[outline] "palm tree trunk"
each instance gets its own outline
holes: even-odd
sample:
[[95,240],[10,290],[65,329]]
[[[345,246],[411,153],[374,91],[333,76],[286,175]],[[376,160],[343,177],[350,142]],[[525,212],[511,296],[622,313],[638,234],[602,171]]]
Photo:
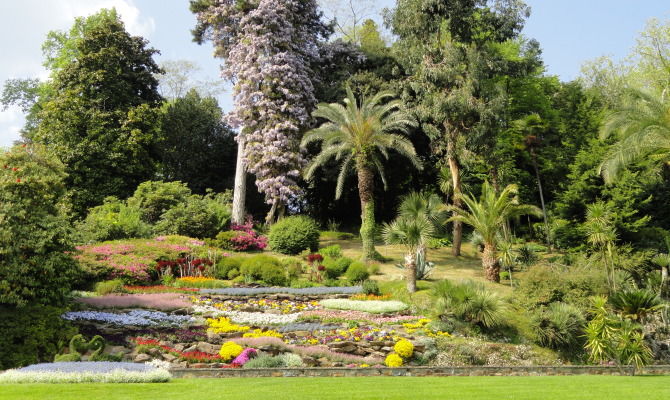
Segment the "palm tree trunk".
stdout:
[[357,169],[358,179],[358,187],[361,206],[361,223],[360,234],[363,246],[363,257],[365,261],[375,260],[376,256],[376,252],[374,244],[374,235],[375,225],[373,192],[374,188],[374,175],[370,168],[366,165],[359,165]]
[[412,250],[405,256],[406,275],[407,285],[407,289],[409,293],[416,293],[416,251]]
[[546,241],[549,246],[551,246],[548,221],[547,216],[544,197],[543,192],[537,160],[537,157],[535,153],[534,149],[531,148],[531,156],[535,173],[540,197],[543,216],[545,228]]
[[667,299],[670,295],[670,284],[669,280],[670,270],[670,266],[662,266],[661,269],[661,276],[660,293],[660,297],[663,299]]
[[243,224],[245,217],[246,178],[246,170],[243,159],[244,158],[245,138],[241,131],[237,138],[238,150],[237,155],[235,176],[234,183],[233,200],[231,218],[231,222],[237,224]]
[[[449,167],[451,172],[454,196],[453,197],[453,205],[458,208],[462,208],[462,202],[460,196],[462,192],[462,188],[460,171],[460,167],[453,153],[456,150],[452,149],[449,153],[448,160]],[[462,236],[463,227],[461,221],[453,221],[453,228],[452,253],[453,256],[460,256],[461,252]],[[455,147],[450,141],[448,148]]]
[[497,259],[495,245],[489,242],[484,242],[484,250],[482,256],[482,262],[486,277],[487,280],[493,282],[500,283],[500,266]]

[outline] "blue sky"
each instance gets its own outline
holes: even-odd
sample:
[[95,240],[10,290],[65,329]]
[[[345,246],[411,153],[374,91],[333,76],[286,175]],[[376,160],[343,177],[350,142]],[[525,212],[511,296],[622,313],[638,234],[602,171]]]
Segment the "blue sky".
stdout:
[[[37,77],[46,78],[46,72],[41,66],[41,45],[48,31],[68,29],[76,16],[88,15],[103,7],[116,7],[131,33],[144,36],[162,53],[158,60],[188,59],[196,62],[202,67],[201,78],[215,79],[219,73],[219,60],[213,59],[211,45],[199,46],[191,41],[190,29],[194,26],[194,18],[188,10],[188,0],[27,0],[11,1],[0,1],[0,53],[4,57],[0,67],[0,83],[9,78]],[[558,76],[563,80],[571,80],[578,77],[581,65],[586,61],[605,54],[617,59],[623,58],[635,43],[635,38],[650,17],[670,19],[670,1],[664,0],[526,0],[533,10],[524,30],[524,35],[538,40],[542,47],[547,73]],[[9,145],[18,138],[18,131],[23,123],[23,116],[17,108],[0,112],[0,147]],[[392,7],[396,0],[375,0],[372,17],[384,7]],[[224,93],[218,97],[223,109],[231,108],[230,94]]]

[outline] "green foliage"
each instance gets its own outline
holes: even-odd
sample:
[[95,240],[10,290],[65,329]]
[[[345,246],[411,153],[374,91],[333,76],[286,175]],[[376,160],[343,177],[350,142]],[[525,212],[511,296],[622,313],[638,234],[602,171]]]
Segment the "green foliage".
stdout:
[[432,249],[441,249],[445,247],[449,247],[451,244],[451,240],[448,238],[440,238],[432,237],[434,238],[429,238],[426,243],[427,248]]
[[22,307],[14,307],[0,304],[0,348],[6,349],[0,352],[0,369],[6,369],[20,367],[42,362],[51,362],[60,349],[76,331],[69,323],[60,317],[65,310],[57,307],[40,305],[33,305]]
[[156,224],[164,213],[179,204],[185,203],[191,194],[190,190],[184,183],[177,181],[168,182],[158,181],[146,181],[139,185],[132,196],[127,199],[127,203],[129,207],[139,210],[143,221],[149,224]]
[[278,368],[285,367],[285,361],[283,357],[279,356],[274,356],[267,354],[262,354],[250,360],[242,366],[246,369],[255,368]]
[[487,329],[492,329],[500,327],[505,324],[504,317],[507,310],[507,305],[504,300],[495,293],[486,289],[483,285],[470,281],[455,284],[448,280],[442,280],[435,284],[432,294],[435,306],[435,311],[438,315],[446,317],[452,316],[462,321]]
[[6,152],[0,151],[0,304],[15,306],[20,306],[28,304],[62,304],[69,293],[70,286],[79,274],[74,260],[68,252],[74,250],[71,241],[72,229],[66,215],[66,208],[63,202],[65,193],[63,182],[65,174],[62,164],[53,157],[46,154],[40,146],[16,147]]
[[573,357],[577,354],[583,351],[583,331],[585,324],[585,319],[581,310],[574,306],[559,302],[553,302],[547,308],[543,307],[535,312],[532,318],[530,326],[535,336],[536,342],[540,345],[561,351],[565,354]]
[[[239,275],[241,266],[245,258],[232,256],[230,257],[225,257],[216,263],[215,277],[218,279],[230,279],[234,278]],[[231,273],[235,270],[237,274]]]
[[96,294],[101,295],[105,295],[115,293],[124,293],[124,282],[119,279],[104,281],[96,283],[95,290]]
[[234,231],[231,230],[219,232],[213,240],[209,240],[210,245],[223,249],[228,250],[234,250],[233,244],[231,240],[242,234],[240,231]]
[[624,318],[628,318],[638,323],[643,323],[647,320],[649,316],[659,311],[665,306],[661,300],[656,294],[644,289],[634,289],[632,290],[624,290],[616,292],[609,297],[609,301],[613,309]]
[[283,267],[281,263],[277,258],[270,256],[261,254],[245,258],[239,269],[240,274],[245,277],[246,280],[258,280],[270,285],[282,286],[286,284],[287,278]]
[[584,309],[588,306],[590,297],[607,293],[608,288],[604,271],[585,265],[583,259],[578,264],[569,267],[557,265],[536,265],[528,269],[520,278],[520,283],[514,294],[516,301],[527,309],[533,309],[543,306],[547,306],[555,302],[563,302]]
[[347,257],[343,257],[335,259],[329,257],[325,257],[322,264],[326,267],[325,274],[328,279],[337,279],[347,271],[349,267],[353,262],[353,260]]
[[539,261],[539,257],[533,248],[527,244],[524,244],[517,249],[517,253],[516,260],[521,264],[527,267],[529,267],[535,264]]
[[364,263],[359,261],[354,261],[348,267],[345,274],[347,279],[351,282],[360,282],[364,281],[369,278],[369,273],[368,269]]
[[381,291],[377,282],[373,280],[365,280],[362,284],[363,293],[367,294],[368,295],[377,295],[377,296],[381,295]]
[[319,252],[322,256],[331,258],[332,259],[337,259],[342,257],[342,253],[341,248],[339,245],[332,245],[319,249],[318,253]]
[[115,10],[102,10],[97,14],[84,18],[78,18],[70,33],[53,33],[47,42],[47,65],[51,71],[50,95],[42,101],[38,128],[29,134],[31,140],[49,145],[49,150],[65,164],[68,174],[66,181],[75,214],[82,215],[87,208],[101,204],[104,198],[110,196],[126,198],[133,192],[139,183],[153,177],[157,162],[155,147],[160,138],[160,108],[161,98],[157,90],[158,83],[154,75],[161,71],[152,58],[158,51],[147,47],[147,43],[143,38],[129,35]]
[[163,213],[154,230],[159,234],[180,235],[199,238],[213,238],[219,232],[227,226],[230,221],[230,209],[227,203],[228,196],[224,194],[215,195],[209,194],[204,196],[193,195],[188,197],[184,203],[180,203]]
[[308,250],[315,252],[318,250],[319,234],[318,226],[314,220],[307,216],[300,215],[283,218],[271,227],[268,237],[268,242],[271,249],[283,254],[294,255],[298,254],[304,250]]
[[102,205],[91,208],[83,221],[77,225],[77,233],[79,242],[86,243],[98,242],[112,240],[135,238],[143,238],[151,236],[151,226],[142,220],[142,213],[139,209],[129,206],[114,197],[107,197]]

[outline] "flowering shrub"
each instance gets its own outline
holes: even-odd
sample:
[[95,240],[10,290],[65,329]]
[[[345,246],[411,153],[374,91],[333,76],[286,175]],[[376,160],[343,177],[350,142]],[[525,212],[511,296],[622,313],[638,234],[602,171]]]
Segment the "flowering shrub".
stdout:
[[340,329],[315,332],[311,335],[288,340],[292,344],[306,344],[310,345],[323,344],[327,344],[335,342],[350,341],[356,342],[363,341],[382,341],[393,340],[397,333],[393,330],[385,330],[363,326],[346,329]]
[[217,319],[207,319],[207,324],[209,325],[208,332],[217,333],[247,332],[250,328],[249,327],[237,325],[232,323],[229,318],[223,317]]
[[252,296],[262,294],[284,294],[307,295],[343,294],[354,294],[362,292],[362,286],[345,286],[343,287],[318,287],[298,288],[276,287],[241,288],[210,289],[201,291],[206,294],[232,295],[237,296]]
[[231,236],[228,240],[233,250],[242,251],[264,250],[267,246],[267,237],[260,235],[255,231],[253,229],[253,219],[248,218],[244,224],[231,224],[231,230],[237,233]]
[[378,325],[395,324],[402,322],[416,320],[424,317],[421,316],[406,315],[392,316],[382,316],[360,311],[347,311],[325,310],[312,310],[301,313],[302,318],[311,318],[316,317],[323,321],[332,321],[336,322],[343,321],[359,321]]
[[392,353],[391,352],[386,358],[384,362],[387,367],[399,367],[403,365],[403,360],[398,354]]
[[191,303],[184,299],[178,294],[172,293],[157,293],[153,294],[141,294],[119,295],[109,295],[77,299],[78,302],[93,306],[99,308],[146,308],[162,310],[170,310],[190,307]]
[[184,288],[168,286],[163,285],[145,286],[135,286],[125,285],[123,288],[125,292],[133,294],[141,294],[164,293],[189,293],[198,292],[198,289],[194,288]]
[[211,306],[203,305],[194,305],[193,309],[195,313],[211,313],[217,315],[224,315],[228,317],[232,320],[238,323],[242,323],[254,325],[281,324],[285,324],[295,322],[301,314],[297,313],[282,315],[253,312],[231,311],[221,311]]
[[256,349],[250,348],[246,348],[233,360],[231,364],[236,365],[242,366],[246,364],[251,358],[257,354],[257,353]]
[[414,350],[414,346],[410,341],[405,339],[400,339],[394,346],[394,350],[398,355],[404,359],[408,359],[412,357]]
[[245,300],[232,300],[218,301],[205,297],[198,299],[193,297],[192,301],[196,304],[209,305],[223,311],[237,311],[241,309],[245,309],[254,308],[263,311],[278,311],[283,314],[287,314],[299,312],[307,310],[314,310],[319,308],[318,302],[314,301],[306,302],[286,300],[253,299]]
[[218,355],[214,355],[199,351],[180,351],[169,346],[160,344],[158,340],[154,339],[150,339],[139,337],[137,337],[130,340],[140,346],[151,348],[158,348],[175,356],[181,360],[193,363],[202,363],[217,362],[221,361],[221,357]]
[[402,311],[408,308],[407,304],[399,301],[363,301],[344,299],[326,299],[321,301],[320,302],[321,306],[332,309],[361,311],[372,313],[385,313]]
[[219,356],[223,361],[227,362],[239,356],[243,351],[243,347],[232,341],[228,341],[223,344],[219,352]]
[[[168,382],[171,378],[170,374],[166,369],[158,368],[154,368],[145,371],[131,370],[124,368],[117,368],[110,371],[100,372],[96,371],[97,367],[86,371],[74,371],[70,372],[47,370],[43,371],[37,370],[10,370],[0,373],[0,384],[43,383],[150,383]],[[101,364],[100,362],[84,363],[84,361],[70,364]],[[129,364],[127,363],[113,363],[116,364]]]
[[268,330],[264,331],[260,329],[256,329],[251,332],[243,333],[243,337],[251,338],[266,337],[272,337],[283,338],[282,334],[276,331],[272,330]]
[[126,313],[114,313],[95,311],[82,311],[68,312],[62,315],[63,319],[74,321],[92,321],[124,326],[179,326],[194,322],[192,317],[188,316],[172,315],[157,311],[138,310],[134,310]]
[[451,335],[447,332],[432,329],[427,325],[432,321],[427,318],[423,318],[414,323],[404,323],[403,326],[408,334],[412,334],[418,331],[419,332],[426,336],[433,337],[450,337]]

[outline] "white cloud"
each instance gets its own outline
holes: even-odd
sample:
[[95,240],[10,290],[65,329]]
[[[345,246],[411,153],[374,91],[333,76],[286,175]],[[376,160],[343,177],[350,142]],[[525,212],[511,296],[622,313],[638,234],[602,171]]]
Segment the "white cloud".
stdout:
[[0,111],[0,148],[4,147],[8,147],[12,145],[14,141],[20,139],[20,135],[19,132],[24,123],[24,117],[21,111],[16,107],[11,107],[4,111]]

